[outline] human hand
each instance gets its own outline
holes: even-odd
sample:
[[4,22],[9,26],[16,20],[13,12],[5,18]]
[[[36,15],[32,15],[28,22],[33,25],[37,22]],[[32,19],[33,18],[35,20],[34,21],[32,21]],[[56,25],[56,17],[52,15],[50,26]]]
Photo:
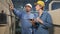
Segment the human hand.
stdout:
[[11,9],[9,10],[14,10],[14,7],[11,3],[9,7]]
[[36,19],[37,22],[42,23],[44,22],[38,17]]

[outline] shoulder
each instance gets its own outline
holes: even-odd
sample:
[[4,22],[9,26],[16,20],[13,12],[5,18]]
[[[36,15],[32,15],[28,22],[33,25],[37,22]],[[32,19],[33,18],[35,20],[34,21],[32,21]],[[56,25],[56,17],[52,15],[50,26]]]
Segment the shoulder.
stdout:
[[34,16],[38,16],[38,13],[34,13]]
[[50,15],[51,14],[47,11],[42,12],[46,15]]
[[50,13],[47,11],[44,12],[47,17],[51,17]]
[[29,14],[32,16],[34,16],[34,14],[32,13]]

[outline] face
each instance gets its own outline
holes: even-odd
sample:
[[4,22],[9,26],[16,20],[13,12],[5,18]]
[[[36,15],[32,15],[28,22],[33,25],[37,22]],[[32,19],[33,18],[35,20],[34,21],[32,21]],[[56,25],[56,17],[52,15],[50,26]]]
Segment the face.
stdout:
[[40,5],[36,5],[35,8],[38,12],[42,7]]
[[25,8],[27,12],[31,11],[31,7],[27,6],[25,6]]

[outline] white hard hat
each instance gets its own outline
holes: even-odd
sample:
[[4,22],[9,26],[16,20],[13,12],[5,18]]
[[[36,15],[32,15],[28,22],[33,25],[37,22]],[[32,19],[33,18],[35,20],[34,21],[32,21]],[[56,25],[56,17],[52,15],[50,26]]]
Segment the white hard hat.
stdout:
[[32,5],[29,3],[24,6],[30,6],[32,9]]

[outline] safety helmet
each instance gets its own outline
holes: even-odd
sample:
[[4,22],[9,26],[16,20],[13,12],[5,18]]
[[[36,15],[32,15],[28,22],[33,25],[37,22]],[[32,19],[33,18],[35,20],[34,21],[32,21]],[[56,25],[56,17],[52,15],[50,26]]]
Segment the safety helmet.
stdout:
[[28,6],[32,8],[32,5],[29,3],[24,6]]
[[35,4],[41,5],[43,8],[45,5],[46,4],[42,1],[37,1],[38,2]]

